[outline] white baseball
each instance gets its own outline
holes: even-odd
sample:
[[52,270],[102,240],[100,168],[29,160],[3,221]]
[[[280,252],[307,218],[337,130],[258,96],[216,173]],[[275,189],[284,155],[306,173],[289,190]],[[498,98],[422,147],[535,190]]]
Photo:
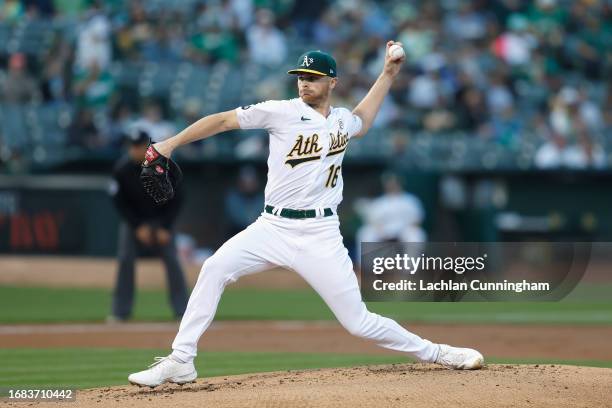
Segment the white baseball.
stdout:
[[402,46],[401,46],[397,44],[392,44],[394,45],[391,45],[388,52],[389,56],[393,58],[393,60],[398,60],[404,57],[405,56],[405,52]]

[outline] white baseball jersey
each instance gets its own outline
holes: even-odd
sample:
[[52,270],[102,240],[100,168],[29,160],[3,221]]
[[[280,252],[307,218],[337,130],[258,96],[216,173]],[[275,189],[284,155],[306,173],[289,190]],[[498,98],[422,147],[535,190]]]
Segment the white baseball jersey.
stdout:
[[[172,346],[172,356],[181,361],[190,362],[196,357],[199,339],[212,322],[220,299],[226,285],[242,277],[278,267],[294,270],[317,291],[343,326],[352,334],[375,342],[382,347],[411,354],[423,361],[435,362],[440,350],[438,345],[411,333],[392,320],[368,311],[362,299],[357,279],[348,252],[343,243],[337,215],[302,219],[290,219],[264,212],[254,223],[230,239],[204,263]],[[270,133],[270,148],[268,180],[265,193],[267,203],[276,207],[295,209],[335,208],[342,200],[342,186],[341,163],[350,138],[361,130],[362,124],[360,119],[345,108],[332,108],[327,119],[299,99],[281,101],[269,101],[236,110],[240,127],[244,129],[264,128]]]
[[331,208],[335,211],[337,206],[342,200],[343,183],[341,169],[342,160],[351,137],[359,133],[362,127],[362,120],[346,108],[330,108],[330,115],[326,118],[299,98],[288,100],[272,100],[236,109],[240,129],[266,129],[269,134],[268,178],[265,190],[265,199],[267,204],[280,208],[299,209]]

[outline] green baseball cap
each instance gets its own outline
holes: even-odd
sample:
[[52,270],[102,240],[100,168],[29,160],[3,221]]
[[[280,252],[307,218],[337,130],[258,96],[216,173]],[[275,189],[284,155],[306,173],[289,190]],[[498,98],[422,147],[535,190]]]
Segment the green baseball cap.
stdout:
[[309,51],[300,56],[297,63],[297,67],[288,71],[288,74],[294,74],[307,73],[331,77],[335,78],[337,75],[336,62],[332,56],[319,50],[314,51]]

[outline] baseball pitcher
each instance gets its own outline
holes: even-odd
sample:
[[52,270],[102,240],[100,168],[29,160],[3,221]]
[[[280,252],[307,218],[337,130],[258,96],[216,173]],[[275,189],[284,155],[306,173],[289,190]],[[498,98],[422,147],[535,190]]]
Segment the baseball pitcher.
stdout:
[[382,347],[410,354],[422,361],[436,363],[454,369],[478,369],[484,364],[483,356],[475,350],[434,343],[408,331],[393,320],[368,311],[362,299],[352,264],[340,233],[337,206],[341,203],[343,186],[342,161],[347,147],[352,139],[363,137],[367,133],[404,60],[404,55],[388,51],[393,45],[396,50],[402,44],[389,41],[386,46],[384,69],[367,94],[353,111],[330,105],[330,99],[338,81],[335,59],[322,51],[310,51],[301,56],[296,67],[288,72],[297,76],[298,98],[287,100],[272,100],[204,117],[173,137],[150,147],[149,157],[169,158],[176,147],[232,129],[266,129],[269,134],[268,180],[265,190],[265,204],[261,216],[252,224],[229,240],[211,257],[205,261],[190,298],[169,356],[157,357],[149,369],[129,375],[128,380],[135,385],[154,387],[166,382],[181,384],[194,381],[197,376],[193,361],[196,356],[198,340],[213,320],[218,303],[226,285],[244,276],[280,266],[294,271],[301,275],[323,299],[339,321],[351,334],[373,341]]

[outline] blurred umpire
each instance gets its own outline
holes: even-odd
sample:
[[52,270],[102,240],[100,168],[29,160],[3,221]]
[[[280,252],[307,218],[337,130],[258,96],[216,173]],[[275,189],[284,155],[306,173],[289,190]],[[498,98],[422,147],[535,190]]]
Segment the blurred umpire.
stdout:
[[128,154],[116,163],[113,173],[114,182],[111,188],[113,199],[121,218],[118,243],[118,274],[113,296],[112,311],[109,321],[124,321],[130,318],[133,304],[135,279],[134,274],[135,259],[140,253],[153,254],[161,257],[166,269],[170,301],[176,317],[180,318],[184,313],[188,299],[185,279],[177,255],[173,227],[182,203],[182,194],[180,188],[176,191],[176,196],[166,204],[160,205],[155,204],[143,189],[140,177],[141,166],[148,144],[149,136],[145,131],[137,129],[127,135]]

